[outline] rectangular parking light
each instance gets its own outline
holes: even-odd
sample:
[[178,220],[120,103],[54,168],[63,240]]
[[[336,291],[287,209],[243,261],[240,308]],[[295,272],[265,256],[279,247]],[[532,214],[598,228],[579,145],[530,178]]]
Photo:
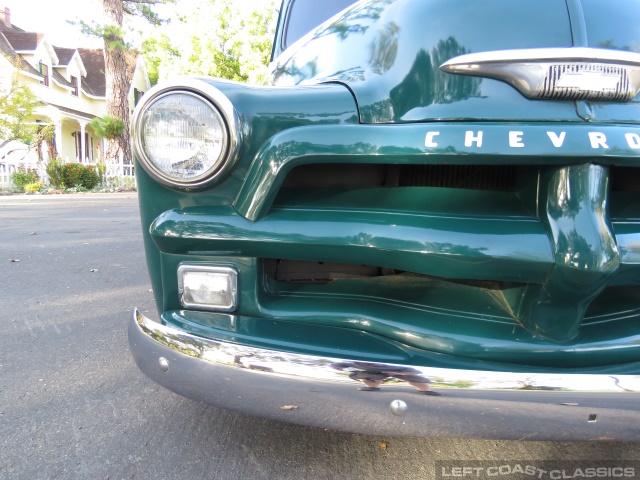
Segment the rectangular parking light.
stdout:
[[214,311],[229,312],[236,310],[237,305],[237,271],[230,267],[202,265],[180,265],[178,269],[178,284],[181,304],[185,308]]

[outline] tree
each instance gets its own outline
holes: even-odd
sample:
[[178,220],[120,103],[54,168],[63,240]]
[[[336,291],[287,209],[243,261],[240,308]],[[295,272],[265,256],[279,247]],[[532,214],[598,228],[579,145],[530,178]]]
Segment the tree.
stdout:
[[142,52],[144,56],[149,78],[152,85],[157,84],[160,79],[160,72],[164,66],[180,59],[180,52],[172,46],[169,36],[165,33],[160,33],[156,36],[145,40],[142,44]]
[[[15,140],[29,145],[29,149],[39,147],[45,139],[50,139],[53,135],[53,126],[49,124],[39,124],[31,121],[36,111],[42,104],[27,84],[20,77],[20,71],[22,59],[18,58],[14,66],[13,74],[6,90],[0,92],[0,141],[8,141]],[[38,158],[42,160],[42,152],[38,149]]]
[[161,28],[152,36],[144,41],[142,49],[149,71],[152,82],[178,75],[202,75],[258,84],[264,79],[269,59],[277,14],[273,0],[261,0],[252,2],[250,9],[245,2],[229,0],[193,0],[181,3],[179,21]]
[[32,117],[35,111],[41,104],[28,85],[21,80],[20,75],[20,65],[16,64],[11,80],[7,89],[0,94],[0,140],[17,140],[27,144],[36,143],[38,134],[40,127],[26,121]]
[[129,137],[129,114],[128,95],[132,80],[129,76],[127,65],[127,55],[133,55],[131,46],[124,41],[125,31],[123,27],[125,15],[142,17],[154,25],[158,25],[162,22],[157,14],[152,10],[154,5],[173,3],[174,0],[102,0],[105,21],[103,25],[90,24],[80,21],[84,34],[102,37],[104,41],[105,74],[106,86],[106,110],[105,123],[109,117],[115,121],[121,121],[124,125],[122,133],[106,139],[105,158],[107,163],[116,163],[122,155],[125,160],[132,159]]

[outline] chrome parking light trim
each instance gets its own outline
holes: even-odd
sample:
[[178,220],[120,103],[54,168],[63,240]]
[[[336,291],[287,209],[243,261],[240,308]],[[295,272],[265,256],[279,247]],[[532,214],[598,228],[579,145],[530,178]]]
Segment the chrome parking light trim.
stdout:
[[568,47],[564,48],[543,48],[521,49],[489,51],[461,55],[451,59],[443,64],[443,66],[465,64],[504,62],[517,62],[528,61],[535,62],[546,61],[550,62],[567,61],[595,61],[609,63],[616,63],[636,66],[640,65],[640,53],[628,51],[585,47]]
[[440,69],[448,73],[493,78],[510,84],[528,98],[535,99],[609,101],[629,101],[636,97],[640,90],[640,53],[616,50],[581,47],[565,48],[519,49],[483,52],[461,55],[451,59],[441,65]]
[[640,376],[630,375],[519,373],[462,370],[389,364],[298,354],[252,347],[198,337],[179,329],[152,321],[136,310],[129,325],[130,348],[140,369],[154,381],[181,395],[220,407],[278,420],[362,433],[426,436],[584,440],[605,437],[636,439],[640,432]]
[[[236,269],[230,267],[213,265],[187,264],[182,264],[177,268],[178,282],[178,286],[181,304],[184,308],[202,310],[224,312],[232,312],[237,309],[238,295],[238,273]],[[229,277],[231,289],[231,305],[227,307],[193,303],[188,302],[185,298],[184,283],[184,275],[189,272],[207,272],[227,275]]]

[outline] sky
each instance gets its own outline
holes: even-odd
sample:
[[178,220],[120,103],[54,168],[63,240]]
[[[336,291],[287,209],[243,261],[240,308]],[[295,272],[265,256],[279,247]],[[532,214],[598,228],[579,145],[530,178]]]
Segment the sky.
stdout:
[[9,8],[11,12],[11,20],[13,24],[27,31],[33,31],[46,34],[53,44],[60,47],[78,47],[93,48],[102,46],[102,40],[84,37],[79,32],[79,27],[70,25],[65,21],[68,19],[72,20],[78,17],[84,20],[102,20],[102,9],[100,0],[0,0],[0,10],[3,6]]
[[[70,47],[99,48],[103,47],[103,40],[82,36],[79,26],[70,25],[67,21],[79,18],[88,23],[92,21],[103,22],[102,0],[0,0],[0,9],[7,6],[11,12],[11,23],[27,31],[45,33],[53,45],[60,47]],[[143,20],[139,20],[138,28],[148,27]]]
[[[101,0],[0,0],[0,9],[7,6],[11,12],[11,20],[13,24],[27,31],[32,31],[40,33],[46,33],[52,44],[59,47],[102,48],[103,44],[102,40],[86,37],[80,34],[79,26],[68,25],[67,21],[79,18],[89,23],[93,20],[102,22],[103,17]],[[136,28],[149,28],[143,20],[139,20]],[[240,0],[248,5],[262,0]],[[281,1],[276,0],[277,5]]]

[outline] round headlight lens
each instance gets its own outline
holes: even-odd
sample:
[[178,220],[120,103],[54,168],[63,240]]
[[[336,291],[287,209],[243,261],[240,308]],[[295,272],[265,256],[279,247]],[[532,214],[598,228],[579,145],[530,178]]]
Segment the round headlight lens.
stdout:
[[199,96],[188,92],[170,92],[159,97],[150,103],[142,116],[139,130],[141,147],[148,165],[161,179],[170,184],[197,184],[211,176],[224,165],[228,148],[228,135],[225,121],[216,107]]

